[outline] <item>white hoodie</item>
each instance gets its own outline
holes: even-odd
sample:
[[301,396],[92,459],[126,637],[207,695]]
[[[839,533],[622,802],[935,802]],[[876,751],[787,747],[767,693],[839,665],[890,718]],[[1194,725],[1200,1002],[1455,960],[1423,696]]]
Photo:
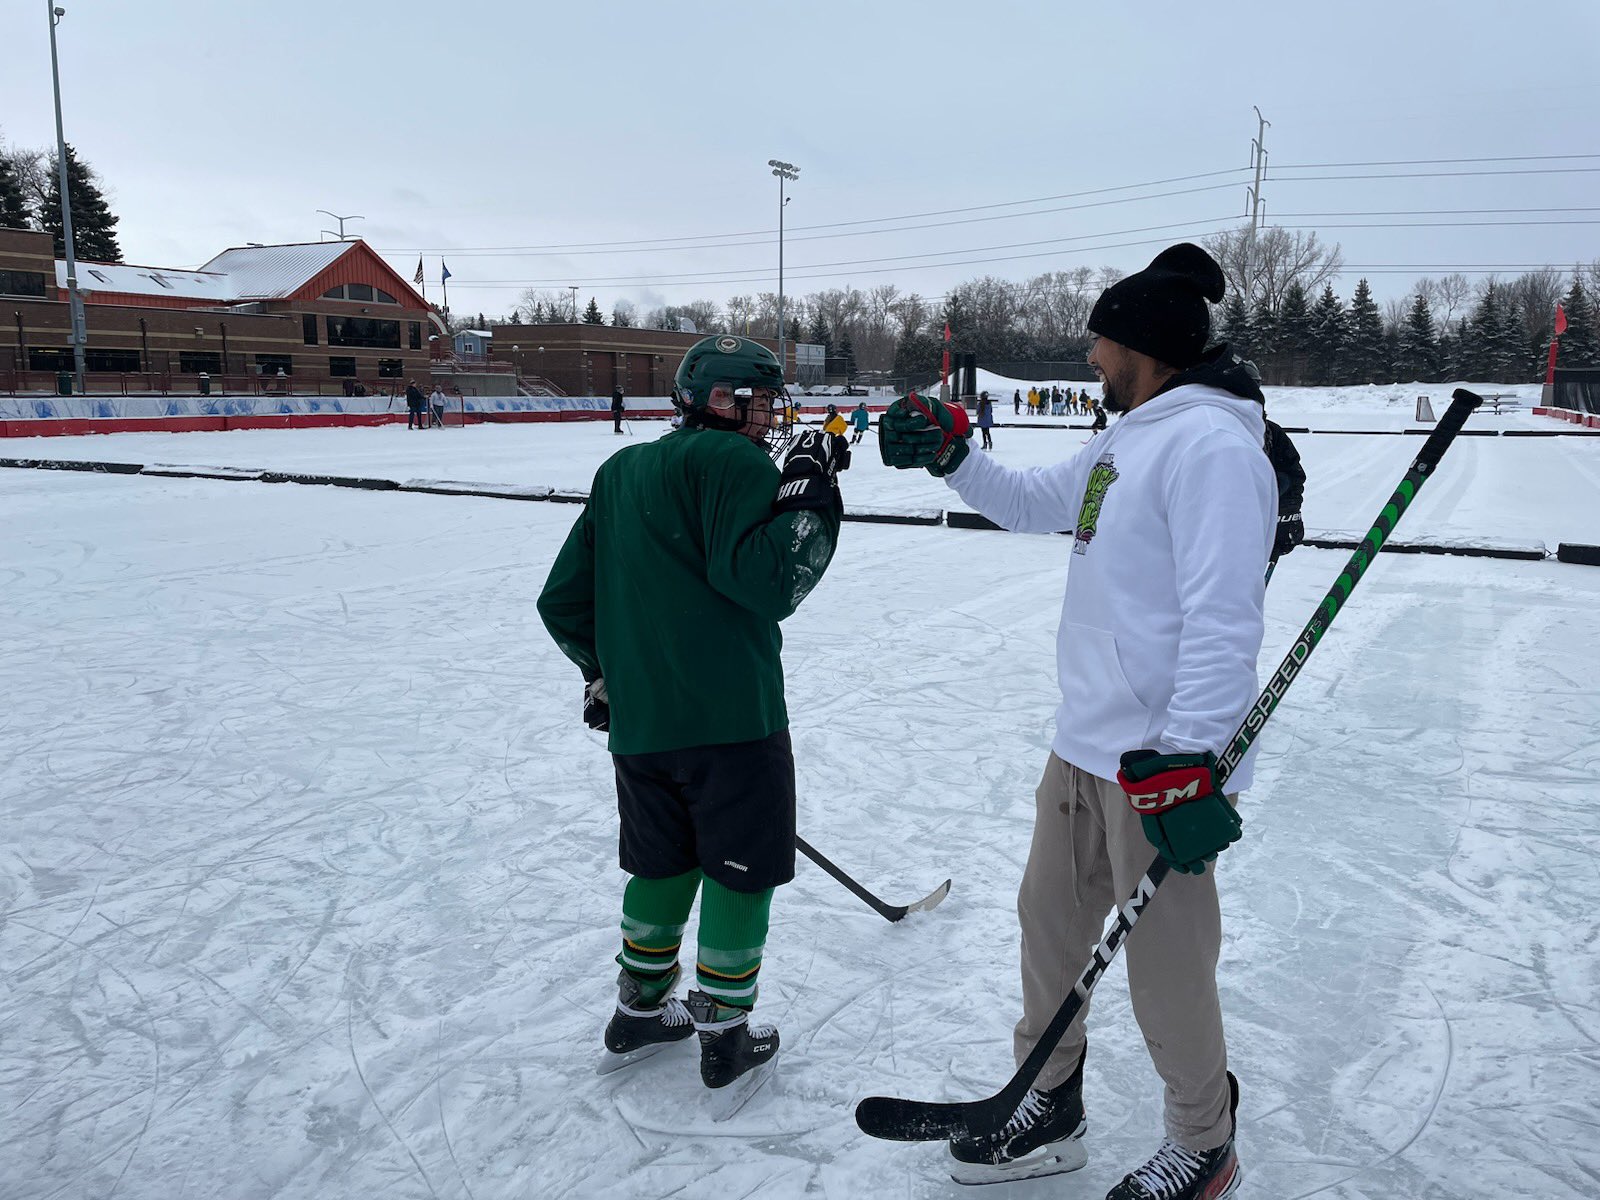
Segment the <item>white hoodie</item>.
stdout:
[[[1064,463],[1026,471],[1004,467],[987,454],[973,452],[946,480],[973,508],[1007,529],[1023,532],[1075,531],[1057,641],[1058,673],[1062,697],[1052,749],[1064,760],[1103,779],[1115,779],[1122,753],[1144,747],[1164,753],[1223,751],[1259,693],[1256,666],[1263,635],[1264,576],[1276,532],[1276,482],[1263,446],[1264,418],[1261,404],[1204,384],[1186,384],[1146,401]],[[1230,794],[1249,786],[1254,747],[1226,784]]]

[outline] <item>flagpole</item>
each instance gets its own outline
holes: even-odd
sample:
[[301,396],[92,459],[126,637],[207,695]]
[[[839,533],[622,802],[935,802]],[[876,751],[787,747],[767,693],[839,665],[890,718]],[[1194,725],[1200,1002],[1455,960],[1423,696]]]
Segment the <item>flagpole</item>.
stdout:
[[443,306],[447,319],[449,313],[447,280],[449,276],[448,269],[441,257],[441,286],[443,290]]

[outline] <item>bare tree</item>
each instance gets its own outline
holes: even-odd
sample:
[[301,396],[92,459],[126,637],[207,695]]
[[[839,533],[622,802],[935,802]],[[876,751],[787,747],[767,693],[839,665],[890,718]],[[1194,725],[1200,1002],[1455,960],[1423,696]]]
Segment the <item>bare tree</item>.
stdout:
[[614,303],[611,318],[611,326],[620,328],[636,326],[638,321],[637,309],[633,303],[625,299],[619,299]]
[[530,323],[559,323],[569,321],[572,301],[570,293],[564,290],[530,289],[521,291],[516,305]]
[[1342,247],[1322,245],[1315,232],[1293,232],[1273,225],[1253,234],[1249,225],[1205,238],[1204,245],[1221,264],[1229,289],[1238,292],[1254,307],[1276,313],[1290,287],[1298,282],[1307,295],[1313,295],[1342,270]]
[[1472,285],[1465,275],[1458,273],[1451,273],[1434,282],[1434,289],[1429,299],[1442,332],[1452,332],[1457,324],[1456,313],[1464,310],[1472,295]]

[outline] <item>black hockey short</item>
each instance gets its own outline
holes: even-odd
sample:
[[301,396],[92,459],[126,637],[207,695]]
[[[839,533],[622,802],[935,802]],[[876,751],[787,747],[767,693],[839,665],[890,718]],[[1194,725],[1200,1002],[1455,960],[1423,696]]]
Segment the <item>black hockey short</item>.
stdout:
[[614,755],[620,825],[619,863],[625,872],[645,878],[669,878],[697,868],[730,890],[751,893],[787,883],[794,878],[796,823],[795,779],[790,735],[786,729],[757,741],[633,755]]

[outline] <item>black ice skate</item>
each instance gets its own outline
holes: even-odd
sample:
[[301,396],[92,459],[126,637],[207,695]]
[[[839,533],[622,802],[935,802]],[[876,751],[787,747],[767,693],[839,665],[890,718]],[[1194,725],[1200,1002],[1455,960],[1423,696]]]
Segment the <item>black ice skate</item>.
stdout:
[[1235,1152],[1236,1112],[1239,1094],[1237,1081],[1230,1071],[1228,1077],[1230,1092],[1230,1120],[1235,1125],[1226,1142],[1212,1150],[1198,1152],[1189,1150],[1168,1139],[1152,1159],[1128,1176],[1107,1195],[1106,1200],[1218,1200],[1235,1194],[1242,1182],[1243,1175]]
[[747,1010],[722,1004],[705,992],[690,990],[685,1003],[699,1037],[701,1052],[700,1074],[705,1087],[724,1094],[717,1099],[715,1120],[726,1120],[739,1110],[773,1072],[780,1039],[774,1026],[751,1024]]
[[597,1068],[597,1073],[604,1075],[649,1057],[670,1045],[685,1040],[695,1029],[685,1005],[670,994],[678,976],[675,969],[662,1000],[652,1007],[641,1006],[642,985],[625,970],[619,974],[617,1007],[604,1033],[606,1052]]
[[1051,1091],[1029,1090],[1009,1122],[1000,1132],[984,1137],[963,1137],[950,1140],[950,1174],[957,1183],[977,1185],[1030,1179],[1080,1170],[1087,1162],[1087,1151],[1082,1141],[1086,1128],[1082,1096],[1082,1055],[1071,1078]]

